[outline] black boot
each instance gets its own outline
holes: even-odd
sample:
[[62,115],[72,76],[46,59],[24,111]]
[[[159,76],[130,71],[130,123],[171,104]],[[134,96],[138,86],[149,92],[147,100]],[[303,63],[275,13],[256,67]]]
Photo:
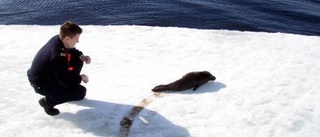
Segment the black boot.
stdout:
[[52,116],[57,115],[61,112],[57,109],[56,109],[48,103],[48,102],[45,98],[41,98],[39,101],[40,106],[44,108],[44,110],[47,114]]

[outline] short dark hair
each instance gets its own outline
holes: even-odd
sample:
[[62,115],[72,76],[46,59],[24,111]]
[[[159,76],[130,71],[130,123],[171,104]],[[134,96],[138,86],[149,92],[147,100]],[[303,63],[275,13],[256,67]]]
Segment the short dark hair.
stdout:
[[82,32],[82,30],[76,23],[68,21],[68,22],[63,23],[60,28],[60,34],[59,34],[62,39],[66,37],[67,36],[71,37],[72,38],[78,34],[81,34]]

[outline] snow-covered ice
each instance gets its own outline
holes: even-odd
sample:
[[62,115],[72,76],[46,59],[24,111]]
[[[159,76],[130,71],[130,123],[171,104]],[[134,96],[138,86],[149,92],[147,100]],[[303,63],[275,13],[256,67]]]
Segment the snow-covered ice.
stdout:
[[26,73],[36,52],[54,35],[58,34],[59,26],[0,25],[0,98],[0,136],[5,137],[26,137],[35,136],[58,137],[88,137],[99,136],[110,137],[119,135],[120,122],[133,106],[152,95],[151,89],[156,85],[168,83],[178,79],[188,72],[207,70],[217,77],[216,81],[207,83],[194,92],[190,90],[173,93],[163,93],[163,97],[154,99],[136,118],[130,132],[130,137],[276,137],[320,137],[320,83],[320,37],[278,33],[248,32],[221,30],[202,30],[182,28],[172,28],[137,26],[81,26],[84,30],[76,47],[92,58],[92,63],[84,66],[82,73],[89,75],[89,83],[83,85],[87,87],[87,96],[83,101],[71,102],[56,106],[62,113],[56,116],[48,116],[38,104],[38,100],[41,96],[35,93],[29,84]]

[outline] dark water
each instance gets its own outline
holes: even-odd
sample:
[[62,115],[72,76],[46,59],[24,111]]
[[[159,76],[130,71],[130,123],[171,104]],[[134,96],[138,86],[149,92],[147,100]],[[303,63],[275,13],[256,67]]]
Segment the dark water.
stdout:
[[320,0],[0,0],[0,24],[26,24],[49,25],[59,25],[66,21],[74,21],[81,25],[136,25],[159,26],[170,26],[203,29],[222,29],[246,31],[254,31],[277,32],[289,33],[320,36]]

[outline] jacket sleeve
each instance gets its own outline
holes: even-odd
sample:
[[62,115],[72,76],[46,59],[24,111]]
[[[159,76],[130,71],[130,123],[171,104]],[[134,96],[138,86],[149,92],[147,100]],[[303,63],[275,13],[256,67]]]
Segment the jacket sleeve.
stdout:
[[76,49],[72,49],[70,52],[77,58],[80,58],[81,54],[82,55],[84,54],[80,51]]
[[65,57],[60,55],[55,55],[51,57],[49,62],[50,64],[52,73],[56,80],[57,80],[58,84],[64,87],[68,87],[76,85],[79,85],[81,82],[81,76],[79,75],[73,75],[72,73],[68,72],[68,68],[67,61]]

